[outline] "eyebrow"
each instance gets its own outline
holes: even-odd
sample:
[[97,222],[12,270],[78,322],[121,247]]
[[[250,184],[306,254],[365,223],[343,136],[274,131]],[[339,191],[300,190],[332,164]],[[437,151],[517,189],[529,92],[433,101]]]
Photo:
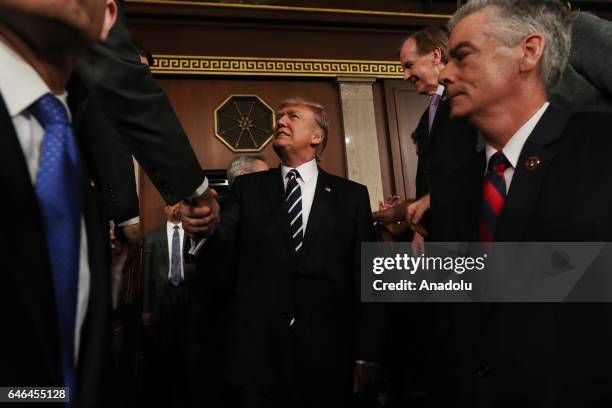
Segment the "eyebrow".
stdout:
[[473,50],[477,50],[477,48],[472,45],[469,41],[462,41],[454,47],[449,51],[449,55],[452,57],[457,57],[457,55],[461,49],[465,48],[469,48]]

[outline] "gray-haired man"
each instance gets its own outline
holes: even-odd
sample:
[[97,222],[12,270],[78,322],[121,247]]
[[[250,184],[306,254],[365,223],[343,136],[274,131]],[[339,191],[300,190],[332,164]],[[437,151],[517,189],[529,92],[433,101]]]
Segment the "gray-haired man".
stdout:
[[[439,77],[446,85],[453,118],[467,118],[480,132],[486,143],[485,152],[432,193],[432,239],[439,241],[517,241],[540,242],[610,241],[612,237],[612,194],[607,180],[612,176],[612,142],[605,131],[609,124],[609,117],[592,113],[570,116],[548,105],[548,95],[566,65],[570,47],[570,35],[562,4],[555,0],[472,0],[457,12],[450,23],[449,61]],[[436,353],[440,365],[432,364],[434,372],[445,380],[435,397],[477,406],[532,406],[537,407],[602,406],[612,400],[608,384],[612,381],[609,321],[612,313],[607,305],[587,303],[577,304],[498,304],[491,305],[467,305],[447,310],[446,332],[438,350],[449,350],[450,354]]]

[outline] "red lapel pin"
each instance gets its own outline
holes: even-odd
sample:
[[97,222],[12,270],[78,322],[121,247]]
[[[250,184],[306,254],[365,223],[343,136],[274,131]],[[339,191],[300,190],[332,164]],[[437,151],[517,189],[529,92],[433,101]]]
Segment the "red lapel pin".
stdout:
[[528,171],[533,171],[538,168],[541,163],[541,161],[539,157],[535,156],[531,156],[526,160],[525,165],[525,169]]

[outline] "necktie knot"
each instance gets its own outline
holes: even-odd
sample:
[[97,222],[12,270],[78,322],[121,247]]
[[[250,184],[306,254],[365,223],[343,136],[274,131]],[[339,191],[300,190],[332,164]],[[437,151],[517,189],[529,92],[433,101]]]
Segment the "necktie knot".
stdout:
[[502,173],[508,168],[512,166],[506,157],[501,151],[497,151],[496,153],[492,155],[489,161],[488,166],[488,171],[491,172]]
[[46,93],[30,106],[30,111],[43,127],[45,128],[51,125],[57,124],[64,125],[69,125],[69,119],[67,111],[61,101],[56,97],[50,93]]
[[288,172],[286,177],[290,180],[295,179],[301,178],[300,177],[300,175],[297,169],[293,169]]

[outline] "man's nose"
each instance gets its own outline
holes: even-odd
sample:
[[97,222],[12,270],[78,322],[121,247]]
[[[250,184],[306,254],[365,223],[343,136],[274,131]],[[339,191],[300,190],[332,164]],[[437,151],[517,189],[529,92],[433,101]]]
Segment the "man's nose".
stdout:
[[438,77],[438,82],[443,85],[446,86],[453,81],[451,79],[452,71],[451,64],[449,63],[443,68]]
[[403,78],[404,81],[408,81],[410,79],[412,75],[409,69],[404,69],[404,73]]

